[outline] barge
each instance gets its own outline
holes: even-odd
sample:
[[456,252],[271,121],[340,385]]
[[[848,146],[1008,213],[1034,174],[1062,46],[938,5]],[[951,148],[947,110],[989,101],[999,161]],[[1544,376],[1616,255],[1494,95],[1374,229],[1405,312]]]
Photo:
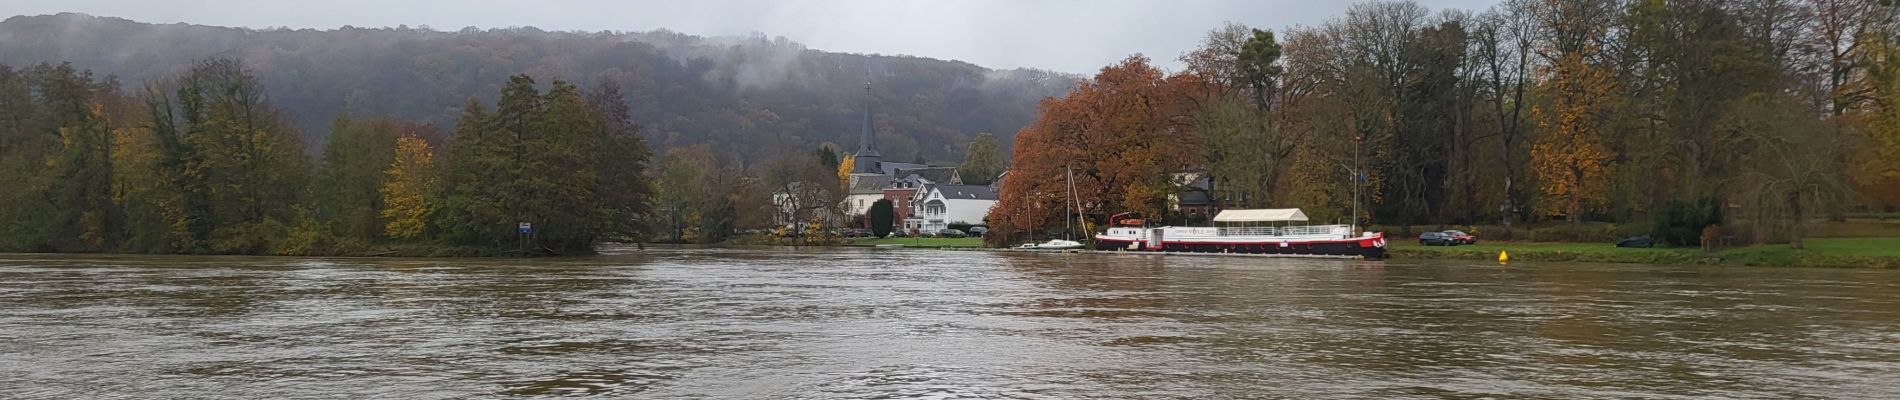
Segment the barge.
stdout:
[[1169,252],[1225,253],[1301,256],[1323,256],[1374,259],[1386,259],[1386,239],[1382,232],[1359,233],[1354,225],[1295,225],[1291,223],[1308,221],[1307,216],[1299,209],[1222,210],[1214,219],[1214,227],[1148,227],[1139,220],[1124,220],[1094,238],[1094,249],[1106,251],[1146,251]]

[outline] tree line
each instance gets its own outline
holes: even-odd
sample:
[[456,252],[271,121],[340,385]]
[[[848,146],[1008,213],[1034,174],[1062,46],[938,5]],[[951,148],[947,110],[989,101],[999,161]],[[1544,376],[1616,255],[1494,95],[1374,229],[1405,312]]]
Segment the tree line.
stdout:
[[0,180],[13,185],[0,193],[0,252],[122,252],[212,254],[574,254],[591,252],[596,241],[638,239],[654,193],[646,173],[649,150],[631,120],[628,104],[610,81],[588,91],[557,79],[544,92],[525,74],[509,78],[492,108],[470,98],[449,138],[430,125],[387,118],[336,117],[320,157],[311,157],[253,72],[236,60],[210,58],[178,76],[147,83],[133,93],[124,93],[115,78],[98,78],[69,64],[43,64],[18,70],[0,64]]
[[[1078,84],[1067,96],[1043,101],[1038,119],[1015,136],[1014,163],[991,221],[995,228],[1021,233],[1061,225],[1064,174],[1073,170],[1084,212],[1099,222],[1113,213],[1132,211],[1182,224],[1194,218],[1171,212],[1170,196],[1199,189],[1226,208],[1302,207],[1318,221],[1345,221],[1359,208],[1359,224],[1497,224],[1506,231],[1539,221],[1605,221],[1627,226],[1655,225],[1665,241],[1691,245],[1705,226],[1722,225],[1745,240],[1800,242],[1804,220],[1841,217],[1866,205],[1900,206],[1900,91],[1896,48],[1900,35],[1895,6],[1875,0],[1507,0],[1485,11],[1431,10],[1410,1],[1361,2],[1323,24],[1269,31],[1232,23],[1209,32],[1200,47],[1180,57],[1185,69],[1167,74],[1138,54]],[[1194,175],[1208,176],[1213,188],[1186,186]]]

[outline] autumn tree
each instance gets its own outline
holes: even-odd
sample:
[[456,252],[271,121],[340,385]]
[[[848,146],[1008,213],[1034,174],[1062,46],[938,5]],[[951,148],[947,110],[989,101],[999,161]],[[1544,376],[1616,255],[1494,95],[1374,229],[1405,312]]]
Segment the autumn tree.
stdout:
[[112,154],[118,141],[113,120],[103,106],[119,98],[110,83],[97,81],[91,73],[66,64],[43,64],[17,71],[0,64],[0,177],[11,185],[0,197],[0,250],[23,251],[112,251],[122,239],[122,211],[113,191],[115,166]]
[[1205,86],[1199,77],[1188,73],[1169,76],[1148,64],[1147,58],[1137,55],[1102,69],[1094,78],[1081,83],[1067,96],[1043,101],[1037,121],[1017,135],[1010,176],[1003,183],[998,202],[991,212],[991,227],[1005,230],[991,240],[994,245],[1010,239],[1010,232],[1027,232],[1062,222],[1067,195],[1066,176],[1073,171],[1076,196],[1084,214],[1102,217],[1127,210],[1158,217],[1169,208],[1168,197],[1175,188],[1173,174],[1203,163],[1193,119],[1195,101],[1204,97]]
[[1586,63],[1579,53],[1561,59],[1551,67],[1542,89],[1549,97],[1545,105],[1532,109],[1543,135],[1532,146],[1532,165],[1538,176],[1542,193],[1560,200],[1562,208],[1549,211],[1562,213],[1573,223],[1582,222],[1586,212],[1600,206],[1607,193],[1607,170],[1613,156],[1605,146],[1605,113],[1614,100],[1614,81],[1607,71]]
[[294,133],[280,120],[256,77],[237,60],[215,59],[203,61],[172,83],[173,93],[152,90],[147,93],[150,116],[149,126],[159,154],[152,168],[159,169],[160,181],[153,183],[169,187],[157,200],[162,207],[169,252],[202,252],[256,254],[271,252],[297,218],[304,197],[310,163]]
[[847,191],[851,182],[851,175],[855,170],[856,163],[855,156],[846,154],[836,167],[836,173],[839,183],[844,186]]
[[1863,62],[1867,63],[1865,81],[1867,102],[1848,117],[1869,136],[1868,145],[1854,152],[1854,159],[1858,161],[1853,168],[1856,184],[1873,198],[1885,200],[1890,205],[1900,204],[1900,46],[1892,36],[1875,38],[1863,44],[1866,48]]
[[421,237],[425,232],[430,211],[429,195],[434,192],[436,184],[436,173],[433,169],[433,152],[426,140],[412,134],[400,136],[393,145],[394,149],[390,164],[384,171],[385,177],[379,191],[382,206],[379,215],[383,223],[383,235],[395,239],[413,239]]

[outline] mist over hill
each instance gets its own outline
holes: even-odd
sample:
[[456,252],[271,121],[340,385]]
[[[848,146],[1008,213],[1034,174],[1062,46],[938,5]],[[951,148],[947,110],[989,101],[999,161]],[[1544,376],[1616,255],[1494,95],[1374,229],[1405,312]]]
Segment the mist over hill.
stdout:
[[137,93],[144,82],[184,73],[195,62],[212,57],[240,59],[261,78],[271,100],[309,145],[320,145],[336,115],[387,116],[432,123],[448,131],[469,96],[490,102],[510,75],[529,73],[544,87],[556,77],[587,87],[608,78],[619,83],[647,140],[657,148],[708,144],[721,156],[749,159],[829,142],[848,150],[857,147],[866,82],[870,82],[880,144],[888,158],[906,161],[920,155],[934,161],[960,161],[966,141],[979,132],[995,132],[1004,144],[1035,117],[1037,101],[1065,93],[1079,77],[1040,70],[993,70],[962,62],[917,57],[834,53],[811,49],[779,37],[700,37],[662,30],[649,32],[550,32],[533,28],[473,29],[445,32],[426,28],[254,29],[182,24],[155,24],[79,14],[13,17],[0,22],[0,63],[16,66],[64,62],[118,79],[124,92]]

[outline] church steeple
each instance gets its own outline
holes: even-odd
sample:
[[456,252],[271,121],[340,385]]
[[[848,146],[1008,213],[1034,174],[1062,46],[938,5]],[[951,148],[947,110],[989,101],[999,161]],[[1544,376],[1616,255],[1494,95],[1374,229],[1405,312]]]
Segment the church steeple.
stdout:
[[881,160],[881,154],[877,149],[875,134],[873,130],[871,102],[871,83],[867,81],[865,87],[863,125],[861,133],[860,147],[854,155],[855,159],[855,165],[853,173],[876,174],[882,174],[882,168],[878,165]]

